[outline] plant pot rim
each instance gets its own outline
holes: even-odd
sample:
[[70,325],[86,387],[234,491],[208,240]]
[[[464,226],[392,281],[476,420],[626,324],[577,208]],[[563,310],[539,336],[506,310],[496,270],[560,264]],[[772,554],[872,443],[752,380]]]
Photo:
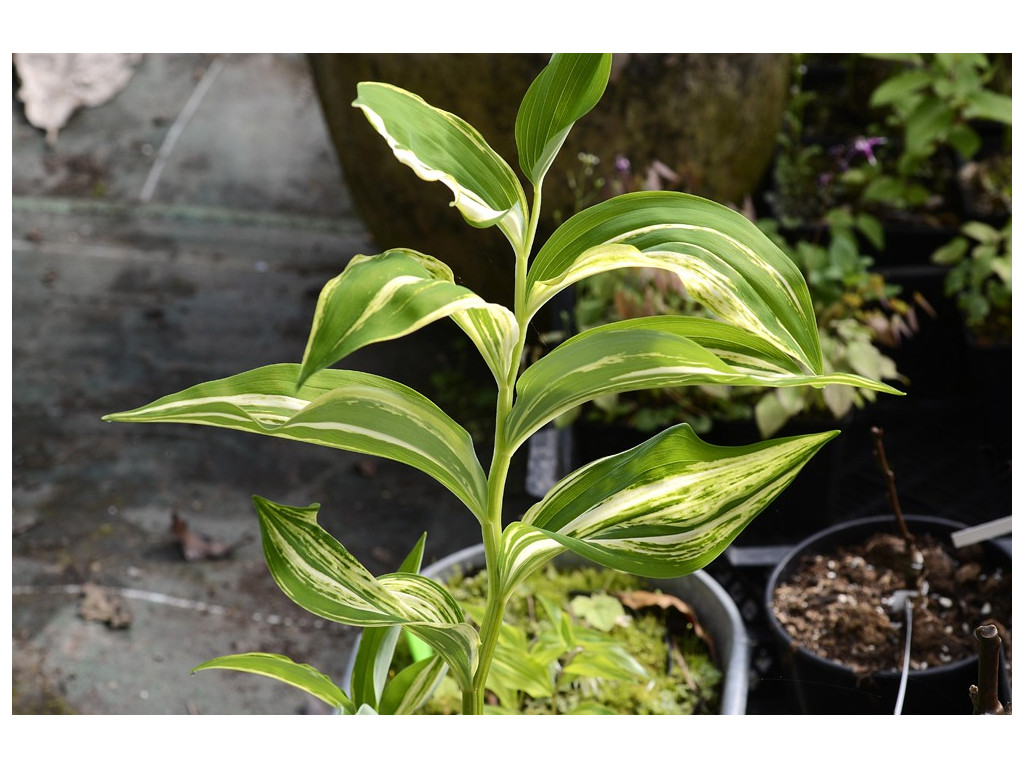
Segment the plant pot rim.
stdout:
[[[896,521],[892,515],[882,515],[846,521],[827,527],[795,544],[786,555],[782,557],[773,570],[767,582],[765,593],[765,613],[771,630],[780,638],[784,638],[790,651],[805,661],[836,672],[854,673],[853,668],[811,652],[791,636],[779,620],[773,609],[774,592],[785,570],[805,555],[820,551],[817,547],[822,542],[845,532],[862,528],[883,530],[887,527],[896,527]],[[977,653],[961,660],[929,668],[909,671],[910,678],[925,679],[978,665]],[[910,514],[903,516],[908,523],[916,523],[953,531],[963,529],[966,525],[958,521],[935,516]],[[901,670],[879,670],[867,675],[881,679],[901,677]]]

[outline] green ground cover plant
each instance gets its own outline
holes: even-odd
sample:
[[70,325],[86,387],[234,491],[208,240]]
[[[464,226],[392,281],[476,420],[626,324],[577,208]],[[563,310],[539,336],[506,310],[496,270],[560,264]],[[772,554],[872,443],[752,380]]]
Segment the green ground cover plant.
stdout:
[[[744,216],[708,200],[677,192],[640,192],[614,197],[571,216],[534,252],[544,178],[571,127],[597,104],[609,80],[609,54],[554,55],[524,95],[514,128],[520,168],[532,191],[531,201],[512,167],[466,122],[389,83],[361,82],[355,102],[400,160],[422,178],[447,185],[459,212],[474,227],[497,226],[510,243],[514,306],[491,303],[455,282],[452,271],[438,258],[400,247],[375,255],[358,255],[321,290],[302,362],[274,364],[193,387],[105,419],[130,422],[180,422],[234,429],[384,457],[422,469],[454,494],[480,526],[487,564],[487,594],[483,613],[473,618],[445,586],[418,574],[425,540],[421,537],[396,573],[374,576],[316,522],[320,506],[293,507],[254,497],[266,562],[281,590],[303,608],[325,619],[364,628],[348,692],[311,667],[279,655],[253,652],[220,657],[195,668],[241,670],[280,679],[323,699],[341,712],[408,713],[419,708],[447,673],[461,692],[463,714],[483,713],[507,603],[523,581],[565,550],[609,568],[656,579],[691,574],[713,560],[788,484],[835,431],[730,447],[707,445],[685,424],[672,426],[636,447],[576,469],[560,481],[519,520],[503,526],[502,510],[512,457],[537,430],[578,405],[604,395],[646,388],[700,384],[788,387],[840,384],[900,394],[888,385],[851,374],[825,372],[811,299],[799,268]],[[467,431],[427,398],[404,384],[372,374],[331,367],[365,345],[403,336],[448,317],[471,339],[495,379],[496,395],[493,453],[486,471]],[[621,267],[653,267],[677,274],[693,297],[717,317],[652,316],[610,324],[577,334],[525,368],[523,355],[530,321],[549,300],[585,277]],[[390,677],[388,670],[402,629],[433,651]]]
[[[714,664],[705,632],[689,605],[672,596],[652,593],[647,579],[604,568],[560,566],[550,563],[525,579],[508,603],[496,653],[495,668],[487,683],[491,693],[484,713],[503,714],[697,714],[714,712],[719,705],[723,672]],[[482,616],[487,606],[487,571],[470,574],[456,573],[444,582],[472,618]],[[461,709],[461,693],[453,680],[446,678],[422,710],[426,714],[457,714]],[[396,651],[395,666],[409,661],[401,643]],[[525,691],[523,670],[534,670]]]

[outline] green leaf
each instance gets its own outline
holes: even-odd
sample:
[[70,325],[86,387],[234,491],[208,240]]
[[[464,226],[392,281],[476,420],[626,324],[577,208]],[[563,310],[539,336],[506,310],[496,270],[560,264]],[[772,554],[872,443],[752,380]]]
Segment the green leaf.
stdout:
[[503,706],[515,708],[520,690],[533,698],[549,697],[555,694],[555,679],[548,666],[532,656],[526,646],[512,645],[499,641],[487,679],[486,687],[498,696]]
[[645,679],[650,676],[646,669],[620,645],[608,642],[597,644],[584,644],[581,652],[574,656],[564,668],[564,675],[634,682],[639,679]]
[[385,139],[398,160],[411,168],[421,178],[428,181],[442,181],[454,194],[453,204],[471,225],[482,228],[497,225],[509,240],[518,255],[524,248],[528,216],[525,195],[513,170],[486,142],[476,129],[457,116],[431,106],[418,96],[389,84],[362,82],[357,85],[357,98],[352,106],[360,107],[373,126]]
[[792,414],[787,409],[779,396],[781,391],[769,392],[759,399],[754,408],[755,421],[761,436],[769,437],[775,434],[788,420]]
[[964,159],[972,158],[980,149],[982,145],[982,140],[978,133],[969,126],[965,124],[953,124],[946,135],[946,140],[951,147]]
[[504,591],[565,548],[607,567],[653,578],[672,578],[696,571],[711,562],[795,478],[802,466],[839,431],[789,438],[779,438],[741,447],[712,446],[698,438],[689,425],[683,424],[668,429],[631,450],[593,462],[567,476],[525,514],[521,522],[510,523],[503,536],[498,570]]
[[432,646],[448,664],[463,690],[470,686],[476,663],[479,640],[476,632],[465,620],[461,607],[443,586],[418,574],[394,573],[375,578],[338,542],[315,522],[319,505],[299,508],[279,504],[257,496],[253,499],[259,518],[265,560],[278,586],[294,602],[313,614],[332,621],[360,627],[382,627],[400,625]]
[[329,366],[367,344],[405,336],[439,319],[450,316],[474,342],[498,381],[504,381],[511,366],[518,329],[515,318],[507,308],[486,302],[467,288],[455,284],[452,270],[438,259],[407,249],[394,249],[378,255],[354,257],[341,274],[327,283],[320,293],[304,355],[299,380],[300,384],[314,373]]
[[1002,238],[1001,232],[988,224],[978,221],[969,221],[963,225],[961,229],[962,233],[976,240],[980,243],[998,243]]
[[[354,662],[350,686],[350,692],[354,703],[358,706],[365,703],[377,708],[387,680],[398,638],[402,629],[396,625],[389,627],[368,627],[363,630],[360,636]],[[421,565],[426,536],[424,533],[399,567],[398,572],[418,573]]]
[[972,91],[968,96],[968,102],[964,116],[969,119],[982,119],[995,121],[1008,125],[1012,125],[1012,97],[986,90]]
[[876,178],[869,183],[862,194],[863,199],[867,201],[886,203],[899,207],[907,194],[907,186],[900,180],[891,176],[884,175]]
[[245,653],[240,654],[217,657],[195,667],[193,673],[204,670],[216,669],[247,672],[264,676],[287,683],[314,696],[327,704],[348,714],[353,714],[358,707],[325,675],[309,665],[297,663],[283,655],[264,653]]
[[606,706],[597,703],[593,701],[583,701],[576,707],[570,711],[563,713],[567,715],[575,715],[579,716],[586,715],[617,715],[621,713]]
[[841,418],[847,414],[853,406],[856,395],[855,390],[839,387],[826,387],[822,393],[822,397],[826,406],[836,419]]
[[570,606],[575,616],[593,628],[606,632],[611,631],[626,613],[620,601],[611,595],[603,594],[596,594],[592,595],[577,595],[571,602]]
[[955,116],[953,110],[939,99],[929,96],[920,103],[907,119],[905,135],[905,154],[914,157],[925,157],[931,154],[932,148],[952,127]]
[[756,226],[737,212],[702,198],[675,192],[631,192],[583,210],[561,225],[538,253],[527,275],[527,312],[529,317],[561,290],[588,276],[623,267],[649,267],[669,270],[678,274],[690,295],[722,319],[761,336],[784,353],[795,358],[812,371],[821,371],[821,354],[813,308],[801,270]]
[[990,265],[991,270],[1009,287],[1012,283],[1012,258],[1010,254],[1006,254],[993,259]]
[[339,370],[320,370],[296,390],[299,366],[294,364],[278,364],[191,387],[134,410],[105,416],[104,420],[132,422],[170,422],[209,425],[306,442],[388,458],[421,469],[451,490],[478,518],[484,513],[486,480],[468,433],[424,396],[397,382],[367,373]]
[[439,655],[412,664],[398,672],[385,688],[380,707],[380,715],[401,715],[412,714],[428,699],[447,672],[447,666]]
[[863,234],[874,247],[881,250],[884,246],[884,230],[882,225],[878,218],[869,214],[862,213],[857,215],[856,222],[857,229]]
[[952,239],[951,241],[935,250],[931,257],[933,262],[940,265],[953,265],[962,261],[968,250],[969,244],[966,238],[958,236]]
[[900,395],[899,391],[884,384],[844,373],[808,374],[752,333],[718,322],[682,316],[641,317],[588,330],[564,343],[523,372],[517,385],[517,398],[505,424],[509,443],[517,447],[543,425],[569,409],[600,396],[636,390],[702,384],[783,387],[846,384]]
[[574,123],[591,110],[603,95],[610,74],[611,54],[555,54],[527,91],[518,112],[515,133],[520,165],[527,177],[536,187],[540,187],[544,177]]
[[915,97],[932,83],[932,75],[922,70],[909,70],[896,75],[882,82],[870,97],[870,106],[875,107],[896,104],[904,101],[909,97]]

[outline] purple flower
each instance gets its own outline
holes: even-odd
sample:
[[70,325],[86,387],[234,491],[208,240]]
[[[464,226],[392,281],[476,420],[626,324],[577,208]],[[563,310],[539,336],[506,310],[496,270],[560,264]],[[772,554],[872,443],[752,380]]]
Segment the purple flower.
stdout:
[[622,155],[617,155],[615,159],[615,168],[617,172],[623,175],[628,175],[631,170],[631,164],[628,158]]
[[877,159],[874,153],[874,147],[887,143],[887,139],[883,137],[864,137],[862,136],[855,139],[853,145],[852,152],[861,154],[868,159],[869,164],[873,165],[877,165]]

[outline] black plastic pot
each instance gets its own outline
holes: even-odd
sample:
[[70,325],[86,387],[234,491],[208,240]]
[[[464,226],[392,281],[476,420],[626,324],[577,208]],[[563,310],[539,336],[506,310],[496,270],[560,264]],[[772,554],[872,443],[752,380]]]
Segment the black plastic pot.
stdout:
[[[786,631],[772,609],[773,598],[777,585],[785,582],[797,571],[804,556],[831,552],[843,546],[862,543],[876,532],[897,532],[893,516],[880,516],[847,522],[830,527],[796,545],[777,565],[766,584],[765,611],[770,631],[778,646],[784,673],[789,680],[798,710],[804,714],[894,714],[901,678],[899,671],[881,671],[868,676],[859,675],[851,668],[813,654],[799,644]],[[978,657],[974,655],[961,661],[924,670],[910,670],[901,714],[971,714],[972,707],[968,694],[969,686],[978,682]],[[941,518],[907,515],[907,525],[916,535],[929,534],[942,538],[965,525]],[[1010,552],[993,542],[984,542],[985,566],[1011,568]],[[1010,697],[1009,678],[1001,661],[999,695],[1003,701]]]

